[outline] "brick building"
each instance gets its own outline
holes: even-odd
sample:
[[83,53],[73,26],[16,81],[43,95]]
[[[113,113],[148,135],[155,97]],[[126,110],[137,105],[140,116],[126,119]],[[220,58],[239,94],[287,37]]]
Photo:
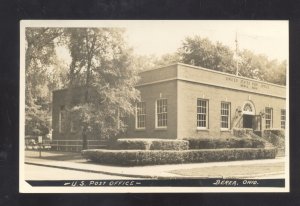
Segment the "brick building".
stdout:
[[[141,92],[141,102],[136,103],[136,115],[129,118],[127,132],[122,136],[137,138],[167,138],[174,139],[210,137],[225,137],[232,134],[232,128],[252,128],[254,132],[260,136],[265,129],[279,128],[284,129],[286,116],[286,87],[284,86],[264,82],[194,66],[178,63],[176,64],[140,73],[141,78],[136,88]],[[81,102],[84,96],[82,89],[78,88],[71,90],[59,90],[54,92],[53,99],[53,139],[80,139],[79,128],[72,128],[72,121],[67,121],[68,123],[64,124],[66,101],[70,101],[74,104]],[[66,95],[69,91],[72,95]],[[94,139],[98,137],[90,137],[90,139]],[[72,99],[67,99],[67,96]]]
[[[80,151],[85,143],[88,148],[97,148],[105,146],[105,141],[100,139],[95,135],[87,134],[87,138],[83,144],[82,137],[82,125],[80,125],[77,118],[73,116],[77,114],[72,113],[70,109],[74,106],[85,102],[85,94],[86,89],[83,87],[78,87],[70,89],[64,89],[53,91],[53,97],[52,120],[52,146],[61,150],[74,151]],[[95,90],[89,87],[88,92],[88,99],[95,97]]]
[[141,93],[141,102],[137,103],[136,117],[130,120],[127,133],[128,137],[170,138],[177,139],[196,137],[224,137],[230,134],[233,127],[242,128],[252,128],[259,136],[263,130],[270,128],[285,128],[286,109],[286,87],[269,83],[198,67],[178,63],[173,65],[143,72],[141,74],[141,80],[136,87]]

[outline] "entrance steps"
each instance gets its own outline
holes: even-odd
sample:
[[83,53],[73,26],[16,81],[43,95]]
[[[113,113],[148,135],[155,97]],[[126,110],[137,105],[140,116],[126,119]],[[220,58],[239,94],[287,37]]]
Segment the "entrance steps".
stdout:
[[274,147],[274,145],[268,141],[265,142],[265,146],[266,148],[270,147]]

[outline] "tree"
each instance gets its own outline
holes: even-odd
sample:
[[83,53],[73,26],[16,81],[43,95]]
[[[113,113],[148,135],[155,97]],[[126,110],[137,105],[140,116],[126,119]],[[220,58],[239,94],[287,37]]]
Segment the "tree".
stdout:
[[241,76],[243,76],[255,79],[269,82],[277,84],[284,85],[286,84],[286,61],[278,62],[278,60],[272,59],[274,60],[269,60],[267,56],[260,54],[255,54],[252,52],[248,50],[243,50],[240,54],[241,57],[240,68],[239,72]]
[[205,67],[206,68],[230,73],[234,73],[235,69],[234,68],[233,53],[229,47],[225,46],[218,42],[214,45],[208,38],[202,38],[199,36],[192,37],[188,37],[183,41],[182,45],[178,50],[179,55],[182,63],[191,64],[197,66]]
[[[71,106],[70,111],[77,114],[79,122],[82,126],[82,130],[83,148],[86,148],[87,135],[90,133],[99,135],[102,138],[108,138],[116,135],[122,130],[124,123],[119,119],[120,114],[133,114],[134,110],[133,103],[139,99],[139,93],[134,87],[137,82],[137,70],[132,67],[132,56],[131,52],[123,38],[123,34],[124,30],[113,28],[78,28],[74,29],[68,29],[67,32],[69,37],[68,44],[72,60],[70,64],[69,81],[69,87],[80,86],[85,87],[84,102],[79,105]],[[90,95],[91,91],[94,94]]]
[[55,48],[56,42],[62,34],[62,30],[54,28],[26,28],[25,33],[26,44],[25,53],[25,133],[28,135],[42,135],[48,133],[50,128],[49,113],[48,102],[49,104],[49,95],[48,82],[50,85],[49,74],[50,76],[51,65],[56,61]]
[[276,60],[270,60],[264,55],[256,54],[249,50],[245,49],[238,53],[234,59],[234,54],[233,50],[226,46],[218,42],[212,43],[209,39],[198,36],[188,37],[183,41],[182,46],[178,49],[178,53],[181,62],[198,66],[203,67],[214,70],[228,73],[235,74],[237,69],[236,65],[236,61],[238,61],[238,72],[240,76],[246,77],[259,80],[267,81],[272,83],[285,85],[286,81],[286,61],[280,62]]
[[169,65],[177,63],[181,61],[180,58],[179,54],[176,52],[172,53],[169,53],[165,54],[158,58],[154,59],[154,63],[155,67],[153,68],[157,67],[166,66],[164,65]]

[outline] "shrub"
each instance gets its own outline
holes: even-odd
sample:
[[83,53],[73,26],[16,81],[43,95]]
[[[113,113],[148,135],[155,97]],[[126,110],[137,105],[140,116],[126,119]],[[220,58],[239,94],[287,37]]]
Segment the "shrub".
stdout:
[[131,150],[148,150],[150,149],[151,141],[142,139],[118,139],[113,146],[113,149]]
[[265,141],[263,139],[253,138],[240,138],[233,137],[229,138],[191,138],[186,140],[189,141],[189,149],[209,149],[228,148],[263,148],[264,146]]
[[241,148],[239,149],[232,149],[200,150],[181,150],[176,151],[172,150],[130,150],[126,151],[116,150],[103,150],[105,149],[86,150],[82,151],[82,155],[87,159],[100,163],[105,164],[120,165],[125,166],[148,165],[166,164],[187,163],[198,163],[205,162],[226,161],[241,160],[264,159],[270,159],[275,158],[277,152],[276,148]]
[[280,129],[268,129],[264,131],[264,134],[263,134],[266,139],[275,146],[280,147],[282,147],[282,149],[285,145],[285,135],[284,130]]
[[273,134],[282,138],[286,137],[285,136],[285,130],[281,129],[278,129],[274,128],[272,129],[268,129],[264,130],[265,135],[266,134],[273,133]]
[[154,140],[151,145],[150,148],[150,150],[187,150],[189,147],[189,142],[184,140]]
[[233,135],[237,137],[241,137],[245,136],[245,130],[241,128],[233,128]]
[[189,147],[189,142],[184,140],[178,140],[158,139],[118,139],[113,146],[112,149],[127,150],[187,150]]

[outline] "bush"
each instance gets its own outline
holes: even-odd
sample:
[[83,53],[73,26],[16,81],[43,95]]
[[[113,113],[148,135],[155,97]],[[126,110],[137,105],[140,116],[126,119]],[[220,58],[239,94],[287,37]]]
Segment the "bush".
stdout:
[[186,139],[189,143],[189,149],[209,149],[228,148],[263,148],[265,143],[266,142],[262,139],[252,138],[236,138],[233,137],[229,138],[196,138]]
[[150,150],[187,150],[189,147],[189,142],[184,140],[154,140],[151,145],[150,148]]
[[264,130],[265,135],[268,135],[269,133],[273,133],[273,134],[282,138],[285,138],[285,130],[281,129],[278,129],[274,128],[272,129],[268,129]]
[[233,135],[237,137],[245,137],[248,133],[253,131],[253,129],[247,128],[233,128]]
[[112,148],[114,149],[127,150],[148,150],[150,149],[151,141],[147,140],[139,139],[116,139],[118,140],[114,143]]
[[189,145],[188,141],[182,140],[177,140],[157,139],[118,139],[113,145],[110,149],[127,150],[187,150],[189,146]]
[[103,150],[105,149],[86,150],[82,151],[82,155],[87,159],[94,161],[98,163],[114,165],[130,166],[143,165],[173,164],[184,163],[198,163],[205,162],[226,161],[241,160],[264,159],[270,159],[275,158],[277,152],[276,148],[241,148],[239,149],[232,149],[200,150],[183,150],[179,151],[169,150],[130,150],[126,151],[116,150]]
[[264,134],[263,134],[266,139],[275,146],[280,147],[282,147],[282,149],[285,145],[285,135],[284,130],[280,129],[268,129],[264,131]]

